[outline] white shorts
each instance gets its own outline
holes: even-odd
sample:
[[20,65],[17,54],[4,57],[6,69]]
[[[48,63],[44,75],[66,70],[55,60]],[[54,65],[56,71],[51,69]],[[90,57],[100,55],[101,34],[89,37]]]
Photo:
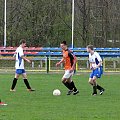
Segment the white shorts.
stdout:
[[72,75],[73,77],[74,71],[70,73],[70,70],[65,70],[65,75],[64,73],[63,78],[70,78]]

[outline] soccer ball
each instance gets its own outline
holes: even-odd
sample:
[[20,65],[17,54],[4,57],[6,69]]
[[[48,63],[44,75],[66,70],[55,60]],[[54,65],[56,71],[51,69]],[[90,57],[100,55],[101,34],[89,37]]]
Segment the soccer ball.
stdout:
[[53,95],[56,96],[60,96],[61,94],[60,90],[56,89],[53,91]]

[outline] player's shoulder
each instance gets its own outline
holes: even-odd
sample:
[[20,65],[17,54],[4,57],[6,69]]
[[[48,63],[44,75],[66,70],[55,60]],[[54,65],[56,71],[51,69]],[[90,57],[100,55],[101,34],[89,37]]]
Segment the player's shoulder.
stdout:
[[73,51],[68,49],[68,53],[69,55],[73,55]]
[[23,50],[23,48],[19,46],[16,50]]
[[69,49],[68,48],[68,53],[73,53],[73,51]]
[[89,54],[89,57],[92,56],[90,52]]
[[99,55],[99,53],[95,51],[94,53],[95,55]]
[[68,56],[72,58],[76,58],[76,57],[72,50],[68,50]]
[[63,50],[64,55],[65,54],[68,54],[70,52],[67,50]]
[[96,52],[93,54],[97,57],[100,57],[100,54],[97,52]]
[[17,52],[19,49],[19,47],[17,47],[16,50]]

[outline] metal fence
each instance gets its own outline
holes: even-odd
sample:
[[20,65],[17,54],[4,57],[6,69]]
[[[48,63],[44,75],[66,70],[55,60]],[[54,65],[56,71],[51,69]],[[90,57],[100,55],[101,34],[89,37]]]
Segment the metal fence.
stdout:
[[[36,47],[29,47],[31,48],[26,47],[25,49],[24,47],[24,52],[27,57],[32,61],[32,64],[29,64],[25,62],[25,66],[27,71],[36,72],[55,72],[59,72],[64,70],[64,66],[62,63],[60,67],[57,67],[55,66],[56,62],[60,61],[62,57],[62,55],[61,48],[55,47],[57,48],[49,48],[51,47],[43,48],[39,47],[35,48]],[[120,72],[120,48],[95,48],[94,47],[95,51],[99,52],[103,60],[103,64],[104,72]],[[14,71],[15,67],[15,62],[12,56],[14,55],[16,48],[12,47],[6,47],[8,48],[0,47],[0,71],[3,72],[7,72]],[[90,70],[89,71],[88,53],[86,52],[86,48],[69,48],[72,52],[73,50],[73,54],[76,55],[78,60],[76,66],[76,70],[79,72],[89,72]]]
[[[60,67],[56,67],[55,65],[57,61],[58,62],[61,58],[62,57],[30,57],[28,58],[32,60],[32,64],[29,64],[25,62],[25,65],[26,71],[31,72],[46,72],[44,73],[53,72],[60,72],[64,71],[64,66],[62,63]],[[103,58],[103,64],[104,72],[114,72],[119,73],[120,71],[120,58]],[[0,72],[11,72],[15,71],[15,62],[12,57],[0,57]],[[82,73],[90,72],[88,58],[84,57],[78,57],[78,62],[77,60],[76,68],[77,72],[84,72]]]

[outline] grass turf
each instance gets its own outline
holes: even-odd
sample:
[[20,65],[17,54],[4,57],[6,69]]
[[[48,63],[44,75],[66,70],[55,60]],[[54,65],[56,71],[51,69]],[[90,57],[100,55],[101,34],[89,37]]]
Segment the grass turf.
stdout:
[[[87,82],[88,78],[88,75],[75,75],[73,78],[78,89],[79,89],[80,93],[80,94],[76,96],[70,95],[72,96],[66,96],[67,89],[62,85],[60,79],[61,81],[62,74],[55,74],[57,75],[49,74],[29,74],[28,76],[31,86],[36,89],[36,91],[31,93],[26,91],[25,85],[24,84],[22,80],[22,78],[20,78],[16,87],[17,91],[13,93],[9,92],[9,91],[14,75],[6,74],[8,75],[0,75],[0,98],[8,104],[8,106],[0,106],[0,120],[120,120],[120,86],[120,75],[104,75],[101,80],[98,81],[101,85],[105,87],[106,90],[104,95],[91,96],[91,90],[92,90],[90,86]],[[63,95],[59,96],[53,96],[51,92],[55,89],[60,89]]]

